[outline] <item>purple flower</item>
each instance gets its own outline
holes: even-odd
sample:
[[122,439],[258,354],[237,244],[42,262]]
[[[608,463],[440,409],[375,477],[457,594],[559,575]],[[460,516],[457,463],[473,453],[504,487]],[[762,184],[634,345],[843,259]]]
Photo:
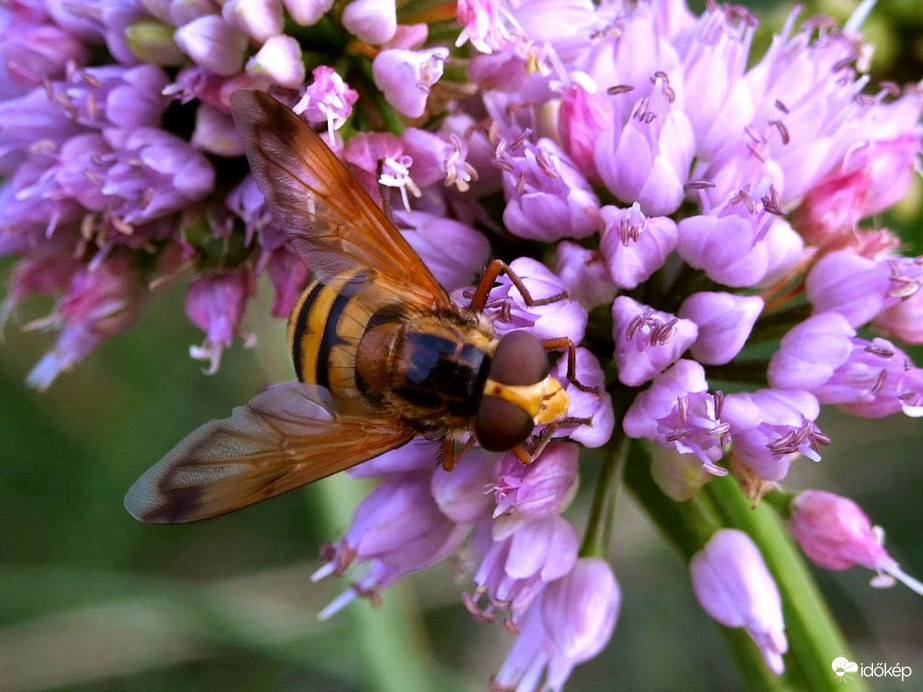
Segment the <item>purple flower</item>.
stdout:
[[618,289],[610,277],[609,268],[601,252],[588,249],[568,241],[561,241],[556,247],[556,263],[555,272],[561,279],[570,297],[579,302],[589,311],[596,306],[611,303]]
[[708,157],[715,154],[725,143],[729,132],[742,132],[753,117],[753,98],[743,77],[757,19],[742,8],[728,8],[716,6],[707,10],[696,23],[682,58],[683,76],[684,111],[688,117],[695,135],[697,155]]
[[284,24],[281,0],[229,0],[222,7],[221,12],[225,20],[239,28],[252,39],[258,43],[265,43],[283,32]]
[[820,446],[830,444],[830,439],[813,423],[819,413],[819,405],[815,397],[804,391],[784,391],[765,389],[750,393],[744,392],[727,395],[723,400],[722,418],[729,426],[733,444],[732,452],[736,460],[742,463],[763,480],[778,481],[786,476],[791,462],[801,456],[820,461]]
[[869,519],[859,506],[850,499],[823,490],[808,490],[799,494],[793,501],[790,525],[793,536],[807,556],[822,569],[841,571],[859,565],[878,572],[871,585],[878,587],[892,586],[897,578],[919,594],[923,595],[923,585],[902,571],[897,563],[883,547],[884,533],[880,527],[873,527]]
[[561,513],[571,501],[576,490],[579,449],[576,444],[555,442],[550,444],[537,460],[530,464],[524,464],[512,453],[503,454],[497,462],[496,479],[492,487],[497,502],[492,516],[511,515],[528,520],[533,520]]
[[344,27],[365,42],[378,45],[386,43],[392,39],[397,29],[397,24],[395,0],[354,0],[343,10],[342,21]]
[[608,205],[601,209],[601,216],[605,225],[600,242],[600,249],[606,258],[613,281],[621,289],[632,289],[648,279],[663,266],[668,255],[676,249],[678,239],[676,222],[666,217],[647,217],[641,211],[639,205],[635,204],[627,210]]
[[471,285],[477,271],[486,264],[490,256],[490,247],[486,238],[476,230],[462,223],[427,212],[414,210],[409,212],[397,212],[395,218],[405,238],[442,285],[449,291]]
[[494,684],[499,689],[544,689],[559,692],[575,666],[597,655],[608,644],[614,630],[621,604],[621,591],[609,565],[599,558],[581,558],[568,575],[548,585],[540,598],[533,604],[519,628],[520,632],[511,650],[494,679]]
[[743,627],[758,646],[769,669],[780,675],[784,670],[782,655],[787,651],[788,645],[785,635],[781,600],[778,589],[758,548],[744,532],[733,529],[721,529],[715,533],[701,551],[695,554],[690,561],[690,576],[695,596],[708,615],[726,627]]
[[29,327],[56,328],[62,330],[55,345],[30,372],[28,379],[29,384],[41,390],[47,389],[59,374],[69,369],[107,338],[130,327],[140,315],[145,294],[140,274],[132,259],[120,254],[112,256],[92,269],[82,269],[74,274],[65,296],[50,316],[34,323]]
[[830,174],[811,189],[798,209],[797,228],[807,241],[820,245],[847,239],[857,228],[860,220],[889,208],[905,195],[921,146],[919,134],[903,134],[892,140],[869,142],[848,154],[842,165],[842,169]]
[[[375,84],[383,93],[388,102],[401,113],[414,119],[423,115],[431,88],[442,76],[444,63],[448,57],[448,49],[438,47],[419,51],[399,49],[387,49],[380,52],[373,61],[373,73]],[[366,2],[370,0],[355,0],[347,9]]]
[[890,284],[890,272],[887,264],[859,255],[855,250],[841,250],[824,256],[814,266],[805,280],[806,295],[817,313],[832,311],[843,315],[852,327],[861,327],[882,310]]
[[562,356],[552,370],[552,375],[560,382],[564,383],[564,389],[569,398],[568,418],[589,421],[575,425],[563,423],[557,426],[554,437],[565,436],[590,448],[600,447],[610,440],[614,427],[614,415],[611,396],[606,392],[606,379],[603,370],[595,356],[587,349],[578,346],[576,350],[575,380],[582,386],[567,378],[567,355]]
[[674,104],[675,96],[665,73],[659,72],[653,77],[654,89],[650,95],[637,101],[627,122],[623,127],[610,129],[600,135],[595,148],[595,160],[597,171],[608,189],[618,198],[629,203],[637,202],[644,213],[653,216],[666,215],[677,210],[684,196],[684,189],[694,153],[695,136],[687,116]]
[[[491,318],[494,329],[499,336],[518,329],[527,329],[540,339],[550,339],[567,336],[575,343],[582,341],[588,317],[585,309],[578,303],[566,297],[543,305],[527,306],[521,294],[506,275],[502,274],[489,295],[485,312]],[[542,264],[530,258],[521,257],[513,261],[510,266],[523,282],[535,301],[561,295],[566,290],[561,280]]]
[[870,341],[860,338],[840,313],[821,313],[810,318],[788,332],[783,338],[779,350],[772,356],[767,374],[770,384],[775,388],[808,390],[823,404],[837,404],[849,413],[860,417],[877,418],[900,412],[912,417],[923,416],[923,371],[915,367],[905,353],[886,340],[877,338]]
[[911,344],[923,344],[923,291],[913,287],[913,292],[894,305],[885,309],[874,318],[874,326],[881,332],[888,336],[893,336]]
[[[552,515],[526,522],[518,521],[510,527],[516,530],[499,533],[496,526],[504,527],[501,517],[494,529],[494,538],[474,577],[476,588],[473,596],[468,596],[465,600],[467,607],[478,619],[493,620],[495,610],[509,610],[511,622],[515,626],[533,601],[547,583],[559,579],[572,570],[577,560],[579,542],[575,529],[568,521],[557,515]],[[486,607],[479,604],[480,599],[486,600]]]
[[333,6],[333,0],[282,0],[286,10],[295,22],[303,26],[311,26],[317,23]]
[[[683,259],[692,266],[703,270],[710,279],[727,286],[744,287],[758,284],[773,273],[783,273],[791,266],[780,266],[773,262],[773,251],[778,244],[787,245],[795,242],[795,248],[799,246],[797,235],[786,222],[764,209],[756,213],[744,215],[734,213],[718,216],[709,214],[684,218],[678,225],[678,252]],[[778,253],[793,259],[798,259],[797,253]],[[768,197],[764,197],[767,203],[772,204]]]
[[201,103],[196,110],[196,119],[195,128],[190,141],[196,147],[204,151],[226,157],[235,157],[244,154],[243,146],[230,114],[206,103]]
[[492,499],[486,490],[492,484],[494,462],[496,461],[496,454],[480,449],[471,449],[451,473],[437,467],[432,476],[431,493],[439,509],[446,517],[459,524],[471,524],[490,515],[492,508]]
[[679,318],[691,320],[698,326],[698,337],[690,347],[690,352],[699,362],[710,365],[720,365],[730,362],[740,352],[764,306],[764,300],[758,296],[740,296],[728,293],[710,292],[701,292],[689,296],[683,303],[678,313]]
[[[223,349],[230,346],[235,336],[240,335],[240,324],[248,301],[253,292],[252,277],[244,271],[223,270],[197,275],[186,290],[185,308],[191,322],[207,333],[203,346],[190,346],[190,358],[209,361],[209,366],[203,371],[207,374],[214,374],[218,369]],[[252,337],[245,337],[245,341],[252,344]]]
[[205,15],[179,27],[175,34],[175,40],[178,46],[197,64],[220,76],[229,76],[237,74],[242,70],[244,61],[244,52],[247,46],[247,36],[218,15]]
[[703,367],[694,361],[680,360],[674,366],[655,378],[651,387],[638,394],[626,413],[622,427],[629,437],[650,439],[682,454],[694,454],[709,473],[722,476],[728,472],[716,464],[724,455],[725,448],[730,440],[728,424],[721,420],[723,396],[708,393]]
[[414,177],[421,186],[429,185],[438,182],[443,182],[445,187],[453,186],[460,192],[466,192],[478,176],[477,172],[467,161],[467,147],[458,136],[452,135],[445,137],[418,128],[407,128],[402,135],[405,150],[414,160]]
[[82,66],[89,61],[90,53],[87,47],[79,40],[66,31],[52,24],[20,19],[15,19],[0,30],[0,58],[10,79],[24,91],[41,85],[46,81],[64,77],[66,65]]
[[513,233],[524,238],[549,242],[566,237],[585,238],[601,228],[598,199],[586,181],[559,147],[550,140],[542,139],[535,143],[524,141],[501,147],[498,151],[497,164],[501,169],[507,205],[503,215],[504,224]]
[[611,309],[614,321],[613,336],[615,343],[615,360],[619,370],[618,377],[623,384],[633,387],[643,384],[676,362],[697,337],[698,329],[694,322],[676,317],[653,309],[623,295],[616,298]]
[[470,529],[464,525],[458,525],[441,512],[431,493],[431,472],[419,472],[410,474],[399,474],[389,478],[369,494],[356,511],[352,524],[342,540],[327,549],[327,564],[315,577],[331,573],[342,574],[352,563],[375,560],[400,569],[405,573],[426,567],[442,559],[456,549]]
[[302,114],[309,123],[327,123],[329,136],[333,138],[333,132],[343,126],[352,113],[352,108],[358,99],[358,93],[347,85],[339,74],[331,67],[320,65],[312,71],[313,81],[305,90],[300,100],[293,108],[294,112]]
[[274,298],[271,310],[272,316],[280,318],[288,318],[310,278],[310,272],[301,259],[296,255],[284,248],[278,248],[270,253],[266,268],[268,276],[274,290]]
[[505,48],[508,44],[511,36],[507,24],[509,20],[506,11],[498,0],[460,0],[457,4],[457,21],[463,28],[456,41],[456,46],[461,46],[469,41],[479,52],[488,53]]
[[281,35],[269,37],[256,54],[246,64],[247,73],[256,76],[263,76],[280,86],[293,89],[300,87],[304,81],[306,73],[303,61],[301,48],[297,40],[291,36]]
[[588,180],[599,181],[594,160],[594,150],[598,139],[603,132],[610,128],[615,120],[615,109],[607,98],[597,93],[597,86],[589,76],[580,72],[573,72],[571,76],[572,82],[565,89],[561,97],[561,104],[557,122],[558,133],[564,149],[576,166]]
[[361,133],[352,137],[347,143],[343,153],[344,160],[357,168],[354,173],[374,200],[380,197],[379,185],[397,189],[400,193],[405,210],[410,210],[410,195],[418,199],[422,194],[416,179],[416,173],[413,169],[414,159],[406,153],[402,140],[390,133]]

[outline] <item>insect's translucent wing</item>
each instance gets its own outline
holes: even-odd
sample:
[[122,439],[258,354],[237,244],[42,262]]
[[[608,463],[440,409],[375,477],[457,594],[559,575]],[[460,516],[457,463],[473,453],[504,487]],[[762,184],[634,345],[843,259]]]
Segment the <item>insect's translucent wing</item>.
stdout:
[[293,248],[322,281],[357,267],[367,268],[382,276],[406,297],[406,301],[426,310],[450,306],[446,293],[404,238],[330,149],[311,128],[288,108],[264,92],[240,89],[231,96],[231,109],[256,182]]
[[126,494],[125,507],[132,516],[148,523],[185,523],[227,513],[270,498],[350,467],[408,442],[414,434],[401,420],[385,417],[347,416],[334,413],[328,392],[322,388],[289,382],[262,393],[243,406],[235,408],[230,418],[208,422],[190,434],[139,479]]

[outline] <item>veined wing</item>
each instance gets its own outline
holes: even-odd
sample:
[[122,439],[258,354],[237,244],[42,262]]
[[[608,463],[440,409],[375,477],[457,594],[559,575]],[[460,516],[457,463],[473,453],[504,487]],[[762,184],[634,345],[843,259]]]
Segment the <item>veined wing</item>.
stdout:
[[191,433],[136,481],[125,497],[125,508],[137,519],[151,523],[186,523],[224,514],[270,498],[341,471],[406,443],[414,434],[402,421],[394,418],[338,415],[333,412],[329,394],[325,389],[289,382],[262,393],[243,406],[235,408],[230,418],[208,422]]
[[331,150],[310,127],[288,108],[264,92],[240,89],[231,96],[231,109],[257,184],[294,249],[322,281],[357,267],[367,268],[384,276],[389,283],[399,287],[407,302],[426,310],[451,306],[447,294],[411,247]]

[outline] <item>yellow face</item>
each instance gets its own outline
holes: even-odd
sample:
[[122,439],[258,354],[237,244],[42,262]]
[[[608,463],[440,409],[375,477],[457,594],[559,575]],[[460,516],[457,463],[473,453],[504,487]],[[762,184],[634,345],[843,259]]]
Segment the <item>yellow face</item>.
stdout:
[[539,382],[528,385],[507,385],[488,379],[485,384],[484,395],[492,396],[512,403],[527,413],[536,425],[544,425],[563,419],[569,407],[569,397],[560,384],[555,378],[548,376]]

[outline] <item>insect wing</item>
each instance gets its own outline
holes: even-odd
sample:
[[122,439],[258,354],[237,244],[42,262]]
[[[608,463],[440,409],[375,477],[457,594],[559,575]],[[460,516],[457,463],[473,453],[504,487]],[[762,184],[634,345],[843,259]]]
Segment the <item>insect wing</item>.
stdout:
[[322,281],[358,267],[367,268],[377,273],[408,302],[426,310],[449,307],[451,303],[445,291],[406,241],[332,151],[311,128],[288,108],[264,92],[240,89],[231,96],[232,113],[258,186],[293,248]]
[[414,434],[399,419],[335,415],[327,390],[298,383],[286,383],[262,393],[243,406],[235,408],[230,418],[209,422],[188,435],[176,447],[138,479],[125,496],[125,507],[134,518],[149,523],[185,523],[224,514],[270,498],[343,470],[408,442]]

